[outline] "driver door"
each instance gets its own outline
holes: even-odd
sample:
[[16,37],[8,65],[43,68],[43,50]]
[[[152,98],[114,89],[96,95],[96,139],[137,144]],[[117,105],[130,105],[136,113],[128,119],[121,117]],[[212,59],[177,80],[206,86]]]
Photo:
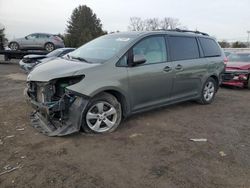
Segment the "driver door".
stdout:
[[144,64],[128,67],[129,87],[129,92],[132,110],[134,112],[142,110],[145,108],[148,108],[156,106],[161,105],[167,102],[170,97],[172,87],[173,79],[172,64],[168,60],[167,50],[166,46],[165,37],[157,35],[145,38],[140,41],[131,49],[129,53],[132,54],[132,58],[135,55],[143,55],[147,61]]
[[23,39],[22,44],[22,45],[24,48],[28,48],[35,47],[36,46],[36,42],[35,41],[37,37],[37,34],[32,34],[27,36]]

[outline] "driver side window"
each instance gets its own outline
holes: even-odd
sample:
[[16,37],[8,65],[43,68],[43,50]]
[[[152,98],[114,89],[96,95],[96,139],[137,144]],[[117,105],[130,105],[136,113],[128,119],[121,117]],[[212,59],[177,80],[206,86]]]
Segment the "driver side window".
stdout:
[[35,34],[30,34],[32,35],[28,35],[27,38],[28,39],[33,39],[37,38],[37,35]]
[[133,47],[133,55],[142,55],[144,56],[146,60],[145,64],[151,64],[165,62],[167,61],[167,53],[166,49],[165,38],[162,36],[153,36],[155,37],[151,37],[144,39],[137,44]]

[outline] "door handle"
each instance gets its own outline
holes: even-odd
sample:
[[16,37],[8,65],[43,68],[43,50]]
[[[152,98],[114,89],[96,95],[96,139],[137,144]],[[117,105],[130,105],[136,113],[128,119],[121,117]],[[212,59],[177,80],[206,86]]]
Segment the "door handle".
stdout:
[[183,70],[183,66],[179,64],[175,67],[175,70]]
[[168,72],[172,70],[172,68],[168,66],[166,66],[163,70],[164,72]]

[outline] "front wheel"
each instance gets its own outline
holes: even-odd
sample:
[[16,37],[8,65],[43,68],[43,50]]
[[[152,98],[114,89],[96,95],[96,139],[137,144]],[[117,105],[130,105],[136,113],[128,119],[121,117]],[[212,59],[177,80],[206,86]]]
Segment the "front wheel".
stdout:
[[11,42],[9,46],[11,50],[16,51],[19,49],[19,46],[17,42],[12,42],[12,44]]
[[217,88],[217,86],[216,81],[212,78],[210,76],[210,79],[209,77],[203,86],[201,94],[201,99],[200,97],[199,103],[204,104],[211,104],[213,102]]
[[55,48],[54,44],[50,43],[46,43],[45,46],[45,50],[49,52],[52,52]]
[[83,118],[83,122],[82,127],[85,132],[100,133],[104,133],[113,132],[119,125],[121,121],[122,115],[121,105],[120,104],[116,98],[112,95],[108,93],[102,93],[90,100],[90,101],[84,113]]

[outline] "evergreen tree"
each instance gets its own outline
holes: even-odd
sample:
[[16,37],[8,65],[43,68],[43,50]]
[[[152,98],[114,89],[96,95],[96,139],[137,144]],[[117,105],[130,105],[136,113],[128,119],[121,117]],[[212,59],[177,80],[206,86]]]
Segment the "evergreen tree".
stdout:
[[100,20],[96,15],[90,8],[85,5],[80,5],[80,6],[74,9],[71,16],[67,26],[66,32],[64,39],[65,45],[68,46],[74,47],[78,47],[97,37],[102,35],[106,33],[102,30],[102,25]]

